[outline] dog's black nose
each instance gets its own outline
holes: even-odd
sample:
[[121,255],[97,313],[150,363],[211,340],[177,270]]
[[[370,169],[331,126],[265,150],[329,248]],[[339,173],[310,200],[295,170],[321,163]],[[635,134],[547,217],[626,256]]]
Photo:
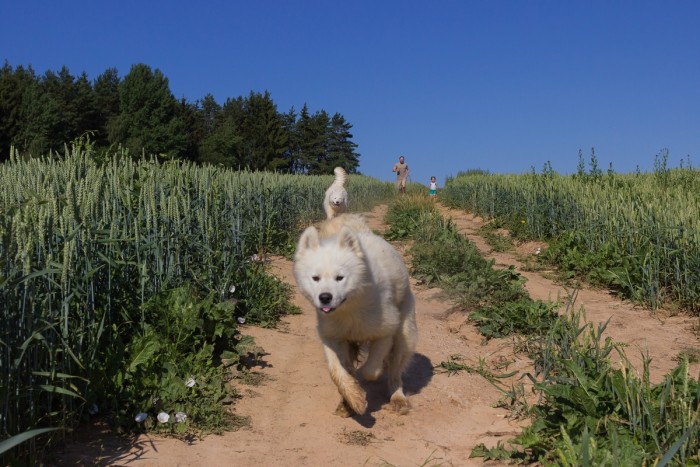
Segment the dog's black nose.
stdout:
[[326,305],[330,303],[333,297],[332,298],[332,294],[328,293],[321,293],[319,296],[319,300],[321,303],[322,304]]

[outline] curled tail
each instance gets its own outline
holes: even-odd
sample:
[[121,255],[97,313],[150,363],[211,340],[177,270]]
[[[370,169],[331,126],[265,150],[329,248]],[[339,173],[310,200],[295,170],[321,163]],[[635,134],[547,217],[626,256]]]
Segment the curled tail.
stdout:
[[346,181],[347,175],[346,171],[341,167],[335,167],[334,169],[335,179],[334,184],[341,185],[339,186],[344,186]]

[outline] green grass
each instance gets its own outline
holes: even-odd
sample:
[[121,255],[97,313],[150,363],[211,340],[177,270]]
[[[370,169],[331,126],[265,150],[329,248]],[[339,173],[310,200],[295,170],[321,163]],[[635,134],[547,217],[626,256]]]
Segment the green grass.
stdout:
[[[618,174],[611,171],[604,173],[593,169],[588,174],[582,169],[575,175],[561,176],[546,168],[542,173],[494,175],[475,172],[457,176],[446,184],[441,194],[441,201],[450,206],[470,211],[507,230],[512,240],[546,240],[550,245],[541,260],[557,268],[564,279],[584,281],[594,285],[607,287],[624,297],[654,309],[669,305],[698,314],[700,308],[700,171],[692,168],[670,169],[661,161],[653,173]],[[489,234],[494,249],[507,247],[501,241]]]
[[[477,258],[473,245],[458,239],[450,221],[438,219],[436,213],[419,201],[405,209],[408,199],[390,207],[390,218],[401,222],[402,239],[411,240],[412,273],[427,284],[446,287],[487,340],[518,335],[520,351],[525,351],[534,364],[534,371],[520,376],[529,378],[538,397],[537,404],[528,405],[523,384],[506,386],[499,381],[504,377],[513,377],[514,373],[500,374],[487,368],[481,358],[478,364],[470,364],[460,355],[453,355],[446,361],[436,365],[436,370],[454,376],[463,371],[480,374],[502,391],[504,397],[498,404],[530,420],[530,426],[508,442],[489,447],[482,444],[474,447],[472,456],[490,460],[555,465],[700,465],[700,384],[690,377],[688,363],[691,353],[682,353],[679,365],[658,384],[650,383],[647,358],[639,376],[625,355],[623,346],[603,336],[607,323],[596,326],[586,321],[583,309],[574,311],[575,292],[568,298],[566,310],[560,315],[555,311],[559,306],[530,300],[515,270],[491,271],[493,264]],[[480,292],[474,295],[475,282]]]
[[[34,159],[21,159],[15,154],[0,166],[0,339],[4,362],[0,367],[0,438],[23,441],[0,451],[0,463],[36,463],[37,447],[64,440],[73,428],[90,417],[102,416],[120,430],[151,430],[176,435],[223,430],[231,426],[230,407],[223,411],[220,404],[233,399],[226,389],[227,365],[238,365],[250,342],[236,331],[240,322],[273,328],[283,314],[298,312],[289,300],[291,289],[269,274],[266,263],[258,260],[273,254],[290,255],[300,228],[323,217],[322,199],[334,175],[302,176],[231,170],[188,163],[133,159],[120,150],[96,154],[89,145],[76,145],[61,153]],[[355,210],[369,209],[380,200],[395,195],[393,184],[351,174],[346,185]],[[167,423],[154,422],[160,410],[171,415]],[[140,412],[149,414],[145,422],[136,423],[133,418]],[[186,421],[173,422],[176,412],[187,413]],[[184,384],[192,375],[198,383],[193,388]],[[38,432],[45,427],[58,430]]]

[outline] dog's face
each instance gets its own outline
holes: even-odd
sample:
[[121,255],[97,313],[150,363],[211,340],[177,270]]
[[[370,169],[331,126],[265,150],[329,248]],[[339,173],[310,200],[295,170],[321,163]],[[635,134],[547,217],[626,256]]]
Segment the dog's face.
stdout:
[[301,236],[295,255],[294,272],[297,284],[301,292],[314,306],[321,315],[328,315],[333,313],[349,298],[358,293],[367,273],[362,250],[356,235],[347,228],[342,228],[338,236],[321,241],[317,230],[313,227],[309,227]]
[[341,190],[335,190],[330,192],[328,197],[330,205],[333,207],[339,207],[345,204],[347,200],[347,192],[343,189]]

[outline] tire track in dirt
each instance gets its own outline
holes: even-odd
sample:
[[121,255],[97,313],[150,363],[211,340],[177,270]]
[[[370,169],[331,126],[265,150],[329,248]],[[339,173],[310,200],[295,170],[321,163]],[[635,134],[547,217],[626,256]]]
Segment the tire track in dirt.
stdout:
[[[587,320],[596,323],[603,323],[610,318],[605,335],[626,345],[625,353],[638,371],[642,371],[642,355],[647,353],[652,359],[650,365],[650,375],[652,382],[657,382],[678,364],[676,358],[680,352],[689,348],[700,349],[700,341],[698,331],[699,318],[681,314],[675,316],[661,317],[660,313],[655,316],[651,311],[621,300],[604,290],[583,287],[578,292],[574,306],[584,308]],[[485,257],[496,261],[496,267],[515,266],[516,270],[527,279],[525,286],[532,298],[545,301],[561,299],[562,303],[566,303],[570,292],[541,273],[524,271],[519,257],[533,255],[538,247],[546,247],[543,243],[529,242],[518,246],[516,252],[494,252],[477,232],[485,223],[483,219],[463,211],[448,208],[438,204],[439,210],[444,217],[451,217],[457,229],[473,242]],[[700,370],[700,364],[691,364],[691,376],[697,377]]]

